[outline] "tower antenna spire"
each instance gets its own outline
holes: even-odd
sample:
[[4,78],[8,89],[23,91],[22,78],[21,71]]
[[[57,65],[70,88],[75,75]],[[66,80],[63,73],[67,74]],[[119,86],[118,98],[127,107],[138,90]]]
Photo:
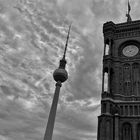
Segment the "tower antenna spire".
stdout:
[[63,58],[65,60],[66,53],[68,44],[70,32],[72,23],[69,25],[69,26],[67,38],[64,51]]
[[131,22],[132,20],[130,14],[131,8],[129,0],[128,1],[128,10],[126,14],[127,20],[127,22]]
[[59,97],[60,89],[62,85],[62,83],[64,83],[68,78],[68,74],[65,68],[66,64],[65,56],[66,54],[68,43],[70,32],[72,22],[69,27],[67,38],[65,46],[64,54],[62,59],[60,61],[58,69],[55,70],[53,74],[53,77],[56,82],[56,86],[54,95],[50,111],[47,125],[44,137],[44,140],[52,140],[53,131],[54,127],[55,119],[57,108]]

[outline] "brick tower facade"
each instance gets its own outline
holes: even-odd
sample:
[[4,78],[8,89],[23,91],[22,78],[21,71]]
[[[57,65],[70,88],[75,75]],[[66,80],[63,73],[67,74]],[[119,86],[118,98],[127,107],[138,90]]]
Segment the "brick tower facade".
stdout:
[[103,25],[104,43],[103,69],[102,82],[103,80],[102,86],[101,109],[101,114],[98,118],[98,133],[97,140],[140,140],[140,20],[133,21],[117,24],[112,23],[114,22],[108,22]]

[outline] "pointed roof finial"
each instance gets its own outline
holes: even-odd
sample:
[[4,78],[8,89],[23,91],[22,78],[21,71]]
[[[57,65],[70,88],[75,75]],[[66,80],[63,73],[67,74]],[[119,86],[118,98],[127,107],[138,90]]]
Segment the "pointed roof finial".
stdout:
[[63,55],[63,59],[65,60],[66,53],[67,49],[68,43],[70,32],[71,27],[72,23],[69,25],[69,28],[67,38],[65,46],[64,54]]
[[128,1],[128,12],[126,13],[127,21],[127,22],[131,22],[132,20],[130,14],[131,7],[129,1],[129,0]]

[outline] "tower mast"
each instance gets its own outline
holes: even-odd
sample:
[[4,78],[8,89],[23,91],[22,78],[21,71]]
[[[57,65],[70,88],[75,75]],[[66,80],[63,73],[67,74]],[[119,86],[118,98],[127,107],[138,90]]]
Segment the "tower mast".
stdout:
[[59,98],[60,89],[62,85],[62,83],[66,81],[68,78],[68,74],[66,70],[65,71],[66,62],[65,58],[68,44],[69,36],[70,35],[71,23],[69,27],[66,43],[65,45],[65,49],[64,52],[63,57],[60,61],[58,69],[55,70],[53,74],[53,77],[56,82],[56,83],[55,87],[56,86],[54,95],[50,111],[47,125],[44,137],[44,140],[52,140],[53,131],[54,127],[55,119],[57,108],[57,106]]

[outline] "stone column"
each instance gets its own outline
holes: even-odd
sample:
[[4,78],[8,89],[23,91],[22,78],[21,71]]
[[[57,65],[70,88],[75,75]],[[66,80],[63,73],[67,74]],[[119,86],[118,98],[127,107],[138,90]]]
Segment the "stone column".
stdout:
[[137,140],[137,124],[133,124],[132,127],[132,134],[133,140]]
[[106,54],[106,42],[104,40],[104,57]]
[[109,39],[109,50],[108,54],[111,55],[111,49],[112,45],[111,47],[112,43],[111,45],[111,39]]
[[115,128],[114,133],[114,140],[119,140],[119,115],[117,114],[115,114],[114,119],[114,130]]
[[110,92],[110,68],[109,66],[108,75],[108,83],[107,87],[108,85],[108,90],[107,90],[109,94]]

